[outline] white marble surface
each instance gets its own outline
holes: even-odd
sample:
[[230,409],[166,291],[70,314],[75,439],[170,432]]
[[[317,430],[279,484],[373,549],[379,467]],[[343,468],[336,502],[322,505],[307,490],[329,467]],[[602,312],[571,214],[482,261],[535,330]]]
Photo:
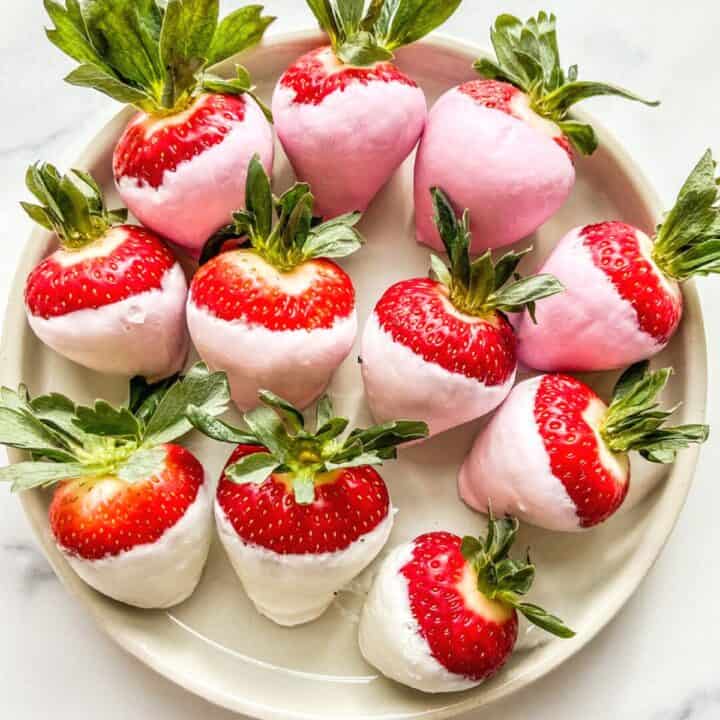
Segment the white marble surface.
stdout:
[[[669,545],[645,583],[616,620],[578,656],[538,684],[483,713],[475,713],[464,720],[501,717],[505,720],[605,719],[626,720],[707,720],[720,717],[720,681],[715,650],[720,644],[720,613],[714,603],[720,591],[720,571],[714,549],[720,545],[720,528],[715,511],[720,503],[720,443],[713,439],[704,450],[692,494]],[[117,648],[66,594],[36,547],[17,500],[0,490],[0,692],[0,717],[21,720],[48,717],[64,720],[102,717],[106,720],[230,720],[231,714],[210,706],[155,675]],[[647,0],[555,0],[553,9],[561,18],[561,43],[566,63],[579,62],[584,77],[619,81],[637,91],[664,99],[663,109],[650,114],[619,101],[597,100],[587,104],[631,151],[668,205],[693,163],[709,144],[719,154],[720,107],[716,41],[720,7],[714,0],[693,0],[680,4]],[[4,309],[8,287],[30,226],[16,203],[24,197],[23,176],[27,164],[40,159],[66,165],[112,109],[112,102],[91,92],[64,86],[59,78],[71,65],[44,40],[42,2],[2,0],[3,21],[0,25],[0,227],[0,309]],[[524,0],[465,0],[464,6],[446,27],[447,34],[485,44],[491,18],[503,11],[526,16],[538,10],[536,3]],[[708,325],[711,369],[718,363],[720,278],[699,283]],[[312,25],[302,0],[266,0],[266,7],[281,18],[271,31],[280,32]],[[720,422],[716,374],[710,376],[710,422]],[[229,8],[243,4],[234,0],[223,4]]]

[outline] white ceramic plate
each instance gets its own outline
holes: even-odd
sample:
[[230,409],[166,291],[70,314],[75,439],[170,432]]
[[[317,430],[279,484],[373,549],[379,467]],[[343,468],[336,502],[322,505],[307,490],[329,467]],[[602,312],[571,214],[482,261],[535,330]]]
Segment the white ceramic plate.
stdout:
[[[445,696],[426,696],[383,679],[363,662],[356,644],[357,617],[372,570],[347,590],[321,620],[298,629],[282,629],[255,613],[216,541],[202,581],[192,599],[167,612],[134,610],[98,595],[77,578],[53,545],[46,516],[49,494],[37,491],[22,496],[27,516],[57,574],[115,641],[146,664],[187,689],[225,707],[264,719],[312,718],[349,719],[445,718],[488,703],[531,683],[574,654],[608,622],[639,585],[667,540],[691,485],[698,449],[683,451],[675,467],[656,467],[633,458],[633,491],[622,513],[600,528],[580,535],[553,534],[530,528],[523,529],[519,545],[531,544],[539,575],[531,598],[561,616],[578,632],[573,641],[553,640],[533,648],[543,638],[541,631],[523,631],[522,647],[499,675],[475,691]],[[400,513],[388,549],[425,531],[440,529],[477,534],[484,531],[485,521],[457,501],[455,474],[481,423],[474,423],[402,453],[401,460],[382,469]],[[532,240],[537,250],[527,266],[538,264],[561,235],[575,225],[617,217],[651,232],[659,213],[656,198],[638,170],[606,133],[600,131],[602,149],[591,159],[578,161],[578,184],[568,204]],[[126,383],[87,371],[55,355],[34,337],[25,320],[22,298],[26,274],[51,249],[51,235],[36,230],[21,261],[10,302],[0,362],[3,383],[14,387],[22,379],[34,394],[56,389],[86,403],[98,397],[120,402],[125,399]],[[412,161],[408,161],[370,208],[361,225],[369,244],[344,264],[357,286],[361,322],[382,293],[394,281],[427,273],[429,252],[413,242]],[[705,414],[706,372],[705,338],[697,294],[692,284],[685,286],[686,315],[678,335],[656,364],[671,364],[678,370],[667,393],[667,402],[684,401],[678,421],[701,422]],[[475,76],[470,64],[482,52],[477,48],[434,38],[399,53],[399,65],[422,85],[431,104],[448,87]],[[298,56],[324,41],[316,32],[275,38],[243,58],[267,101],[281,72]],[[115,201],[111,173],[111,149],[132,112],[120,113],[90,144],[78,165],[93,171]],[[355,353],[339,371],[331,387],[339,410],[357,423],[369,422]],[[228,454],[229,448],[192,436],[188,442],[215,479]],[[282,152],[276,162],[276,191],[286,189],[293,177]],[[606,397],[616,376],[609,373],[589,380]]]

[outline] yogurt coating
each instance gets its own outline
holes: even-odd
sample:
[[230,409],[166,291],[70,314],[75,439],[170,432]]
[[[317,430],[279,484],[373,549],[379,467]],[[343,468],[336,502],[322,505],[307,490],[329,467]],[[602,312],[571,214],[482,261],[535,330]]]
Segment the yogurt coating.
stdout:
[[198,584],[207,559],[212,535],[212,508],[210,494],[206,480],[198,490],[196,498],[179,521],[171,527],[154,543],[140,545],[114,556],[110,556],[97,560],[86,560],[59,547],[71,567],[86,583],[101,593],[123,603],[145,609],[169,608],[182,602],[192,594]]
[[316,213],[326,218],[356,211],[364,212],[372,200],[414,148],[423,131],[427,115],[426,99],[420,88],[397,82],[371,81],[366,84],[356,82],[325,97],[320,104],[297,103],[294,90],[277,83],[272,105],[277,133],[298,177],[311,185],[316,201]]
[[215,513],[219,536],[231,562],[246,592],[260,613],[279,625],[294,626],[309,622],[321,616],[333,602],[336,593],[363,571],[378,555],[388,540],[393,524],[393,510],[369,532],[361,536],[346,548],[337,552],[314,554],[283,554],[246,542],[239,537],[221,506],[215,501]]
[[431,693],[463,691],[479,685],[478,682],[450,672],[433,657],[427,642],[422,636],[410,606],[408,582],[401,570],[413,557],[413,542],[397,546],[383,562],[362,611],[359,628],[359,643],[361,652],[366,661],[386,676],[398,682],[421,691]]
[[257,324],[248,324],[242,320],[228,321],[218,318],[206,309],[198,306],[189,298],[187,308],[187,319],[191,337],[202,359],[214,370],[223,370],[228,374],[233,400],[240,410],[248,410],[257,406],[259,389],[268,389],[300,408],[306,408],[322,394],[335,371],[351,351],[357,332],[357,315],[355,309],[346,317],[337,319],[332,327],[312,330],[271,330]]
[[485,249],[502,247],[517,242],[535,231],[565,203],[575,182],[575,170],[568,154],[548,133],[545,127],[519,119],[504,112],[481,105],[455,87],[443,95],[430,112],[425,133],[419,147],[415,167],[415,197],[417,241],[442,252],[443,246],[434,222],[430,188],[438,186],[452,198],[457,210],[470,209],[473,237],[472,252],[477,253]]
[[46,344],[58,353],[87,368],[106,374],[129,376],[142,375],[151,380],[168,377],[181,370],[187,355],[189,343],[185,314],[188,285],[182,269],[177,262],[163,277],[160,289],[147,291],[121,301],[94,309],[85,309],[50,318],[36,316],[26,307],[28,321],[35,334]]
[[165,171],[162,185],[156,189],[146,182],[125,176],[118,179],[117,185],[121,198],[142,224],[197,256],[213,232],[230,222],[232,213],[244,206],[247,169],[254,154],[259,154],[262,163],[268,173],[272,172],[274,157],[274,141],[272,128],[254,100],[245,94],[246,103],[245,116],[242,121],[234,121],[223,141],[203,151],[191,160],[182,162],[175,171]]
[[396,341],[380,324],[377,314],[373,312],[366,325],[362,341],[362,372],[368,403],[376,422],[388,421],[399,417],[423,420],[428,424],[431,436],[485,415],[501,404],[515,383],[515,371],[500,385],[490,386],[461,374],[451,372],[435,363],[429,362],[406,346]]
[[[565,292],[545,299],[537,305],[536,325],[525,312],[516,325],[519,359],[522,364],[542,371],[595,371],[623,368],[659,353],[667,345],[640,329],[636,312],[631,303],[620,295],[608,276],[594,263],[591,252],[584,243],[582,226],[569,232],[558,244],[540,272],[553,274],[565,286]],[[642,248],[652,248],[652,243],[644,233],[637,231]]]
[[576,531],[581,529],[575,505],[562,484],[552,473],[548,456],[537,426],[534,413],[535,399],[542,380],[541,376],[518,383],[506,401],[477,438],[459,473],[459,492],[463,501],[476,510],[487,512],[489,500],[495,515],[500,516],[507,514],[517,517],[522,521],[559,531]]

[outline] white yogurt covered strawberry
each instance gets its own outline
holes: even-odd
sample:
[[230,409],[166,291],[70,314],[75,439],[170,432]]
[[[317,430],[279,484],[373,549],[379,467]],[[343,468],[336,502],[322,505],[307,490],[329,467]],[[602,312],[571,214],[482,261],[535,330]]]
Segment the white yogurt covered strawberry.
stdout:
[[363,4],[352,0],[338,0],[331,4],[322,0],[308,0],[308,4],[330,38],[332,46],[319,48],[302,57],[283,74],[277,86],[273,100],[273,113],[279,138],[299,178],[310,183],[316,195],[318,213],[328,218],[352,211],[365,211],[372,200],[414,148],[424,129],[427,112],[426,100],[423,91],[393,63],[393,51],[399,47],[415,42],[441,24],[454,13],[461,0],[429,3],[407,0],[399,3],[389,0],[374,1],[363,17]]
[[585,383],[565,375],[541,375],[518,384],[476,441],[459,474],[459,488],[462,499],[472,507],[484,512],[491,506],[495,512],[516,514],[523,521],[554,531],[574,531],[592,527],[606,520],[620,508],[628,492],[630,479],[629,451],[638,451],[647,460],[658,463],[673,463],[678,451],[692,443],[702,443],[708,438],[707,425],[662,426],[675,409],[662,412],[656,399],[670,377],[671,369],[648,372],[647,363],[641,363],[627,370],[620,380],[609,408]]
[[224,412],[230,397],[226,379],[222,374],[210,374],[205,366],[197,365],[182,379],[149,386],[141,377],[133,380],[129,407],[115,408],[100,400],[92,407],[77,406],[59,393],[31,399],[22,385],[17,394],[4,387],[0,393],[0,444],[32,453],[33,459],[0,469],[0,481],[11,481],[16,492],[58,484],[49,507],[49,528],[60,551],[77,574],[92,587],[115,600],[143,608],[166,608],[184,601],[195,589],[206,561],[212,534],[211,495],[202,465],[187,449],[173,442],[192,428],[183,414],[190,403],[200,404],[209,417]]
[[128,124],[114,152],[114,175],[123,201],[143,224],[196,255],[210,235],[227,222],[228,215],[242,203],[248,162],[258,152],[267,168],[272,169],[274,148],[273,133],[264,108],[254,95],[247,71],[239,67],[236,79],[224,80],[209,73],[204,68],[226,59],[258,42],[273,18],[263,17],[261,5],[241,8],[219,21],[219,0],[171,0],[166,3],[144,0],[135,3],[66,0],[66,8],[54,1],[45,5],[56,27],[47,33],[52,42],[82,65],[65,79],[71,84],[94,88],[124,103],[131,103],[140,111]]
[[433,221],[429,190],[433,186],[443,187],[458,205],[456,209],[469,208],[473,219],[474,253],[511,244],[534,232],[564,204],[575,182],[573,149],[590,155],[598,145],[591,126],[568,118],[569,108],[583,99],[599,95],[614,95],[651,104],[622,89],[604,84],[577,80],[577,66],[573,66],[566,75],[561,68],[555,29],[555,16],[542,13],[523,24],[518,18],[505,14],[498,17],[491,34],[498,61],[480,60],[474,65],[485,79],[468,82],[447,92],[436,103],[429,115],[426,130],[418,150],[415,173],[415,192],[417,240],[440,250],[441,241]]
[[496,673],[510,657],[517,641],[519,612],[531,622],[559,637],[568,638],[575,635],[560,619],[522,600],[533,584],[535,568],[529,561],[512,560],[508,555],[518,529],[518,521],[512,518],[497,520],[491,517],[486,538],[461,537],[447,532],[432,532],[394,549],[382,565],[362,612],[359,633],[360,649],[366,660],[386,676],[400,683],[428,693],[455,692],[475,687]]
[[41,204],[21,203],[31,218],[47,229],[55,231],[60,247],[41,262],[28,276],[25,292],[25,303],[29,324],[37,336],[56,352],[88,368],[102,372],[127,376],[142,375],[155,379],[169,376],[181,370],[187,354],[189,342],[185,318],[187,286],[183,270],[167,246],[146,229],[125,223],[127,210],[107,210],[100,188],[90,175],[76,170],[62,177],[51,164],[31,166],[27,174],[27,186]]
[[683,299],[680,284],[694,276],[720,272],[720,212],[714,160],[709,150],[699,162],[681,190],[675,206],[666,217],[653,240],[637,228],[622,222],[603,222],[574,229],[560,241],[544,265],[542,271],[552,273],[565,285],[566,291],[561,300],[553,298],[539,308],[536,325],[525,315],[517,325],[519,359],[526,366],[547,371],[596,371],[620,368],[653,356],[665,348],[679,326],[683,311]]
[[326,396],[318,402],[316,432],[307,431],[303,415],[289,403],[265,391],[259,395],[264,405],[245,415],[250,435],[212,418],[200,409],[190,408],[189,417],[199,430],[220,441],[240,443],[231,456],[218,486],[215,510],[220,537],[237,574],[258,611],[278,624],[289,626],[310,622],[325,612],[338,592],[373,561],[388,540],[393,523],[393,512],[386,484],[373,466],[396,457],[396,446],[426,436],[428,430],[424,423],[399,421],[376,427],[354,430],[344,441],[340,438],[349,421],[334,417],[331,403]]
[[[224,251],[203,264],[191,283],[187,312],[191,337],[200,355],[211,367],[228,373],[234,402],[243,410],[256,406],[259,389],[269,389],[301,407],[307,407],[324,391],[332,375],[351,350],[357,331],[355,292],[351,279],[340,267],[329,259],[343,257],[357,250],[363,241],[353,226],[359,221],[359,214],[344,216],[318,226],[313,220],[313,197],[307,185],[298,184],[279,198],[274,198],[262,165],[256,157],[251,163],[247,189],[247,211],[235,213],[233,223],[209,243],[203,260],[217,249],[216,244],[231,236],[247,236],[251,247]],[[279,218],[273,222],[274,211]]]
[[368,401],[375,420],[382,421],[394,417],[417,417],[427,422],[433,435],[482,416],[496,408],[506,397],[514,383],[517,366],[514,331],[504,313],[517,311],[562,290],[562,286],[550,275],[539,275],[509,282],[523,254],[509,253],[495,264],[489,252],[471,263],[469,252],[471,239],[468,213],[459,222],[449,201],[442,191],[433,189],[435,219],[450,259],[450,270],[435,256],[431,267],[438,279],[424,278],[401,281],[387,290],[376,306],[365,328],[362,344],[362,372]]

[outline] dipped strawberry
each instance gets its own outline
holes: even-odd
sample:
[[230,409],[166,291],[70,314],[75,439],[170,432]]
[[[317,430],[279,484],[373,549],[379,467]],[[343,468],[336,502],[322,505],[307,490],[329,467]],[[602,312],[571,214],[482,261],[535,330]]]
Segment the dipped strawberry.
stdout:
[[[209,366],[228,373],[234,402],[243,410],[256,406],[259,389],[268,389],[305,408],[322,394],[331,377],[353,347],[357,329],[355,291],[350,277],[330,258],[341,258],[360,248],[362,240],[354,227],[360,218],[359,214],[344,216],[320,225],[313,220],[313,197],[307,185],[297,184],[278,199],[273,196],[264,168],[257,157],[252,160],[248,174],[246,210],[234,214],[234,223],[209,241],[202,265],[192,281],[187,308],[188,325],[196,349]],[[250,247],[231,249],[211,257],[230,236],[247,237]]]
[[187,285],[183,270],[168,247],[149,230],[125,223],[127,210],[107,210],[100,187],[89,174],[75,170],[62,177],[51,164],[31,166],[27,174],[27,186],[41,204],[21,203],[29,216],[43,227],[54,231],[60,246],[30,273],[26,282],[25,303],[29,324],[37,336],[56,352],[88,368],[101,372],[128,376],[141,375],[157,379],[172,375],[183,367],[189,344],[185,316]]
[[496,408],[506,397],[514,383],[517,366],[514,331],[504,313],[517,311],[562,290],[562,286],[550,274],[509,281],[524,253],[510,252],[495,264],[489,251],[472,263],[469,256],[471,241],[468,212],[459,222],[448,198],[439,189],[432,189],[435,219],[450,259],[449,269],[436,257],[432,257],[432,268],[437,279],[424,278],[401,281],[387,290],[376,306],[366,325],[362,342],[362,371],[368,403],[376,420],[381,421],[393,417],[418,417],[428,422],[431,436],[482,416]]
[[525,315],[517,325],[519,359],[525,366],[548,371],[593,371],[619,368],[653,356],[665,348],[679,326],[683,312],[683,299],[680,284],[694,276],[720,273],[720,212],[715,167],[711,152],[706,152],[682,188],[674,208],[668,213],[653,239],[637,228],[619,221],[604,222],[573,229],[561,240],[545,263],[542,271],[556,275],[567,289],[561,301],[554,298],[539,308],[537,326]]
[[129,406],[116,409],[103,400],[85,408],[56,393],[31,399],[23,385],[16,393],[4,387],[0,392],[0,444],[32,453],[32,459],[0,469],[0,481],[11,481],[14,492],[57,485],[49,509],[49,522],[54,541],[69,564],[87,584],[113,599],[142,608],[166,608],[184,601],[195,589],[205,564],[212,534],[211,496],[202,465],[189,451],[173,442],[193,428],[184,415],[189,404],[201,405],[208,417],[224,413],[230,398],[226,378],[221,374],[210,374],[204,365],[195,365],[184,378],[149,385],[141,377],[132,380]]
[[65,7],[53,0],[46,0],[45,6],[56,27],[48,31],[49,40],[81,65],[65,79],[70,84],[93,88],[138,109],[116,146],[113,165],[116,184],[126,205],[144,225],[196,255],[210,235],[227,222],[228,215],[242,203],[248,162],[258,152],[268,170],[272,169],[274,149],[273,132],[265,109],[255,96],[247,70],[239,66],[236,78],[225,81],[205,69],[257,43],[274,18],[262,16],[263,7],[254,5],[238,9],[220,21],[218,0],[137,0],[131,3],[126,0],[66,0]]
[[586,385],[573,377],[557,374],[541,375],[518,384],[476,441],[459,474],[459,488],[462,499],[473,508],[485,512],[491,507],[496,512],[516,514],[521,520],[550,530],[575,531],[595,526],[611,517],[621,506],[628,492],[630,479],[629,451],[638,451],[643,458],[655,463],[673,463],[678,451],[694,443],[702,443],[708,438],[709,426],[696,424],[673,427],[663,426],[675,409],[661,410],[657,398],[671,375],[670,368],[649,372],[646,361],[628,369],[619,380],[609,407]]
[[422,90],[393,63],[393,53],[398,48],[418,40],[444,22],[459,6],[460,0],[433,1],[419,0],[374,0],[364,12],[365,3],[355,0],[306,0],[330,40],[332,46],[319,48],[303,56],[283,74],[276,88],[273,100],[273,112],[278,135],[299,179],[310,183],[316,195],[319,215],[331,217],[354,211],[364,212],[372,200],[414,148],[424,129],[427,113],[426,99]]
[[445,93],[430,111],[426,130],[418,150],[415,172],[415,193],[417,240],[439,250],[442,244],[432,220],[432,210],[428,190],[433,186],[443,187],[457,203],[457,209],[469,207],[473,218],[473,253],[514,243],[534,232],[565,203],[575,183],[573,151],[589,155],[595,151],[598,143],[592,127],[568,117],[569,109],[582,99],[602,95],[614,95],[652,105],[627,91],[611,85],[579,80],[577,66],[572,66],[566,75],[560,64],[554,16],[542,13],[523,24],[518,18],[505,14],[496,19],[491,35],[498,61],[478,60],[475,67],[485,79],[468,82]]
[[335,417],[327,395],[318,402],[315,433],[306,430],[304,416],[288,402],[264,390],[259,395],[262,405],[244,416],[250,434],[214,419],[200,408],[189,408],[188,417],[197,428],[211,437],[224,442],[238,443],[218,484],[215,511],[221,541],[246,591],[260,613],[279,624],[289,626],[310,622],[325,612],[338,592],[374,560],[388,539],[394,520],[388,489],[374,466],[396,457],[398,445],[427,436],[427,427],[422,422],[398,421],[381,426],[354,430],[342,441],[348,420]]
[[389,678],[418,690],[431,693],[463,691],[477,686],[497,672],[512,654],[518,635],[518,612],[531,622],[558,637],[569,638],[575,634],[558,618],[521,599],[533,585],[535,568],[530,561],[511,560],[509,553],[518,531],[518,521],[512,517],[496,521],[491,515],[486,538],[461,537],[447,532],[432,532],[394,549],[382,565],[362,612],[359,633],[360,649],[366,660]]

